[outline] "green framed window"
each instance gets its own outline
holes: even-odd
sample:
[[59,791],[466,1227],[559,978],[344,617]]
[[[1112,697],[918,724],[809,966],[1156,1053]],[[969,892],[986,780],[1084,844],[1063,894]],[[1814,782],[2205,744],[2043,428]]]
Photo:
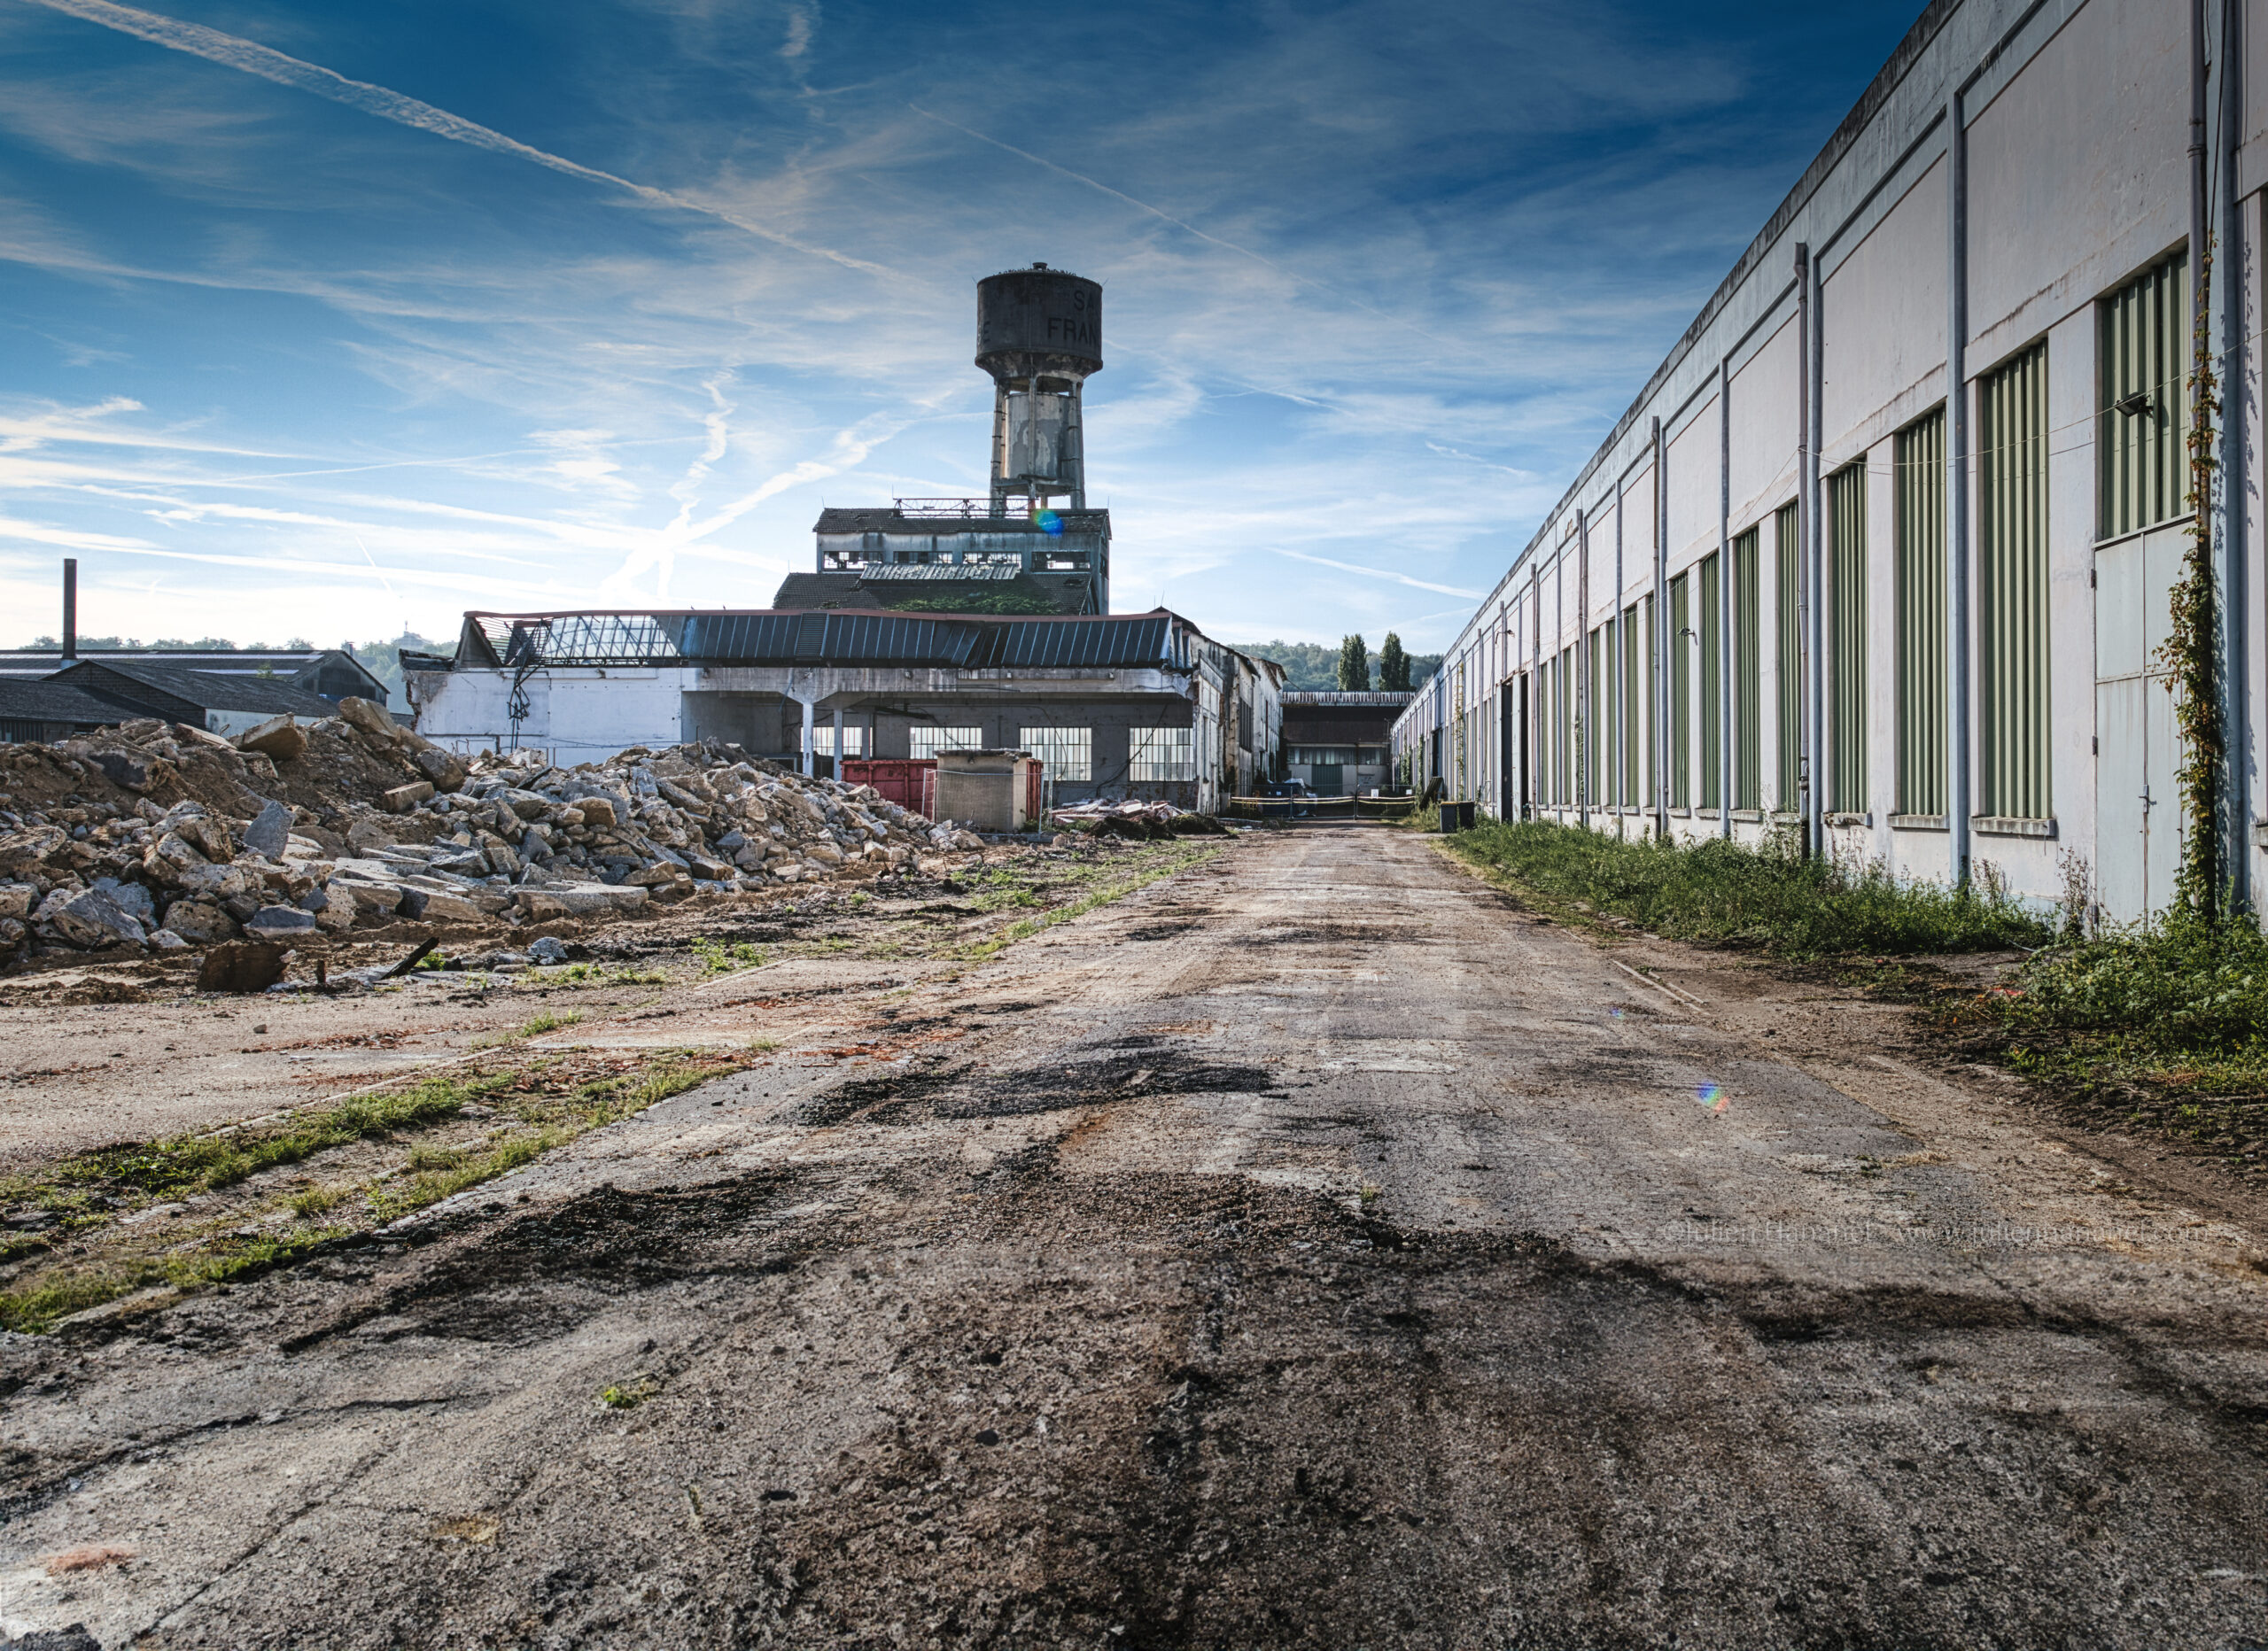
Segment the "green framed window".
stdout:
[[1713,552],[1698,563],[1700,713],[1701,774],[1699,790],[1702,807],[1717,808],[1723,803],[1721,780],[1723,748],[1724,643],[1721,610],[1721,557]]
[[1690,576],[1682,572],[1668,582],[1667,592],[1669,639],[1668,659],[1668,755],[1671,806],[1678,808],[1691,807],[1691,690],[1694,635],[1690,624]]
[[1802,588],[1799,508],[1793,501],[1782,506],[1775,514],[1776,736],[1777,776],[1776,807],[1784,812],[1799,808],[1802,740],[1802,647],[1800,633]]
[[1734,807],[1748,810],[1761,808],[1760,693],[1761,671],[1760,531],[1753,526],[1736,538],[1732,546],[1734,625],[1732,637],[1734,749]]
[[1868,809],[1868,573],[1866,467],[1863,459],[1832,474],[1828,484],[1832,559],[1830,596],[1832,624],[1829,729],[1832,736],[1830,807],[1839,811],[1860,812]]
[[1979,386],[1979,545],[1982,715],[1981,813],[2005,818],[2047,818],[2050,810],[2047,593],[2047,354],[2043,341],[1982,380]]
[[1908,815],[1943,815],[1946,808],[1947,701],[1945,416],[1942,407],[1899,432],[1895,440],[1896,627],[1898,656],[1897,808]]
[[2186,253],[2167,260],[2109,297],[2099,306],[2099,408],[2098,412],[2099,538],[2113,539],[2183,515],[2189,507],[2184,440],[2189,419],[2188,373],[2190,298]]

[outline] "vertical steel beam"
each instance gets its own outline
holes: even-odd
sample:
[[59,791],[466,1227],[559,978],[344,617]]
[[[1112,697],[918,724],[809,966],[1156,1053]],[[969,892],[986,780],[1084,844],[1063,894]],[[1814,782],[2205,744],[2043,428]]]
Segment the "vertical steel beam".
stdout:
[[1948,677],[1946,701],[1946,789],[1950,877],[1955,888],[1968,885],[1970,870],[1971,777],[1969,558],[1969,497],[1970,435],[1965,358],[1968,291],[1965,97],[1958,89],[1949,97],[1946,112],[1948,201],[1947,353],[1946,373],[1946,639]]
[[1798,352],[1797,492],[1796,658],[1791,664],[1797,677],[1795,740],[1798,753],[1796,767],[1804,853],[1811,857],[1823,852],[1816,771],[1812,759],[1811,670],[1814,658],[1811,647],[1810,606],[1814,595],[1810,571],[1815,501],[1811,485],[1812,329],[1810,256],[1807,243],[1795,246]]
[[2223,0],[2221,48],[2214,57],[2219,77],[2220,151],[2216,158],[2222,190],[2213,205],[2221,224],[2219,257],[2223,422],[2218,471],[2218,576],[2221,583],[2222,655],[2225,844],[2223,864],[2231,897],[2239,907],[2250,906],[2250,835],[2253,755],[2249,710],[2249,620],[2247,556],[2249,352],[2246,271],[2258,250],[2240,213],[2236,159],[2241,130],[2244,5],[2238,0]]
[[1730,670],[1733,615],[1729,519],[1730,455],[1729,357],[1720,359],[1717,389],[1720,431],[1720,498],[1718,572],[1718,709],[1720,729],[1718,756],[1719,835],[1732,837],[1733,698]]
[[1595,709],[1590,701],[1591,672],[1589,614],[1589,525],[1588,510],[1577,509],[1577,627],[1575,656],[1575,694],[1574,787],[1579,822],[1588,827],[1592,800],[1589,786]]
[[1655,755],[1656,833],[1661,840],[1667,841],[1669,809],[1667,685],[1667,603],[1666,595],[1667,508],[1666,446],[1661,421],[1658,415],[1650,422],[1654,484],[1654,620],[1650,639],[1654,663],[1651,746]]

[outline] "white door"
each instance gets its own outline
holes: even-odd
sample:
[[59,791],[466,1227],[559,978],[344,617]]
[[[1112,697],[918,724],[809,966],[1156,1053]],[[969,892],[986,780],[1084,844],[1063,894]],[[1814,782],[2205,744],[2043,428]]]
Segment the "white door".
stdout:
[[2177,788],[2178,733],[2161,650],[2171,634],[2171,595],[2188,536],[2185,528],[2168,527],[2104,546],[2096,552],[2097,784],[2096,882],[2103,916],[2112,922],[2131,923],[2162,913],[2171,901],[2180,854],[2181,818]]

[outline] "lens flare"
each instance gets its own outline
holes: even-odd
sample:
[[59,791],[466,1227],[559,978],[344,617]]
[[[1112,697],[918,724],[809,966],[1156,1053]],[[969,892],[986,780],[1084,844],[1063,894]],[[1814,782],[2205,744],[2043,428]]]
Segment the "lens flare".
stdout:
[[1030,520],[1046,534],[1060,537],[1064,531],[1064,525],[1060,515],[1051,508],[1042,506],[1032,508]]
[[1713,1113],[1721,1113],[1728,1104],[1728,1097],[1724,1093],[1720,1085],[1714,1081],[1703,1081],[1697,1086],[1696,1092],[1697,1101],[1704,1107]]

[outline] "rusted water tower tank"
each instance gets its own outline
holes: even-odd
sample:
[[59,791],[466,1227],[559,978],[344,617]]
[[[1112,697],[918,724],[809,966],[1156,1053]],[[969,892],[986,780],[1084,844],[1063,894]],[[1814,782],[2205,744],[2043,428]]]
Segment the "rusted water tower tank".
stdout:
[[1100,283],[1041,264],[985,277],[978,283],[978,346],[975,363],[992,376],[997,385],[991,492],[997,509],[1012,495],[1027,496],[1037,508],[1051,498],[1068,494],[1072,509],[1085,508],[1081,390],[1085,377],[1102,368]]

